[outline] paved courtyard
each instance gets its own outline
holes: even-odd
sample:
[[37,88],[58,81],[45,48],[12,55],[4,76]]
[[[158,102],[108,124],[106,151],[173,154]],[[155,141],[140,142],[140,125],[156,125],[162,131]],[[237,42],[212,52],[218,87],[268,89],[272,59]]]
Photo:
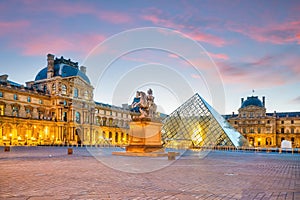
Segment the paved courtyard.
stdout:
[[13,147],[11,152],[4,152],[3,147],[0,147],[0,199],[27,199],[31,200],[46,199],[229,199],[264,199],[300,199],[300,154],[249,152],[237,152],[217,151],[205,152],[187,151],[175,161],[170,161],[165,157],[152,158],[136,157],[112,156],[110,152],[122,150],[118,148],[73,148],[73,155],[67,155],[67,147]]

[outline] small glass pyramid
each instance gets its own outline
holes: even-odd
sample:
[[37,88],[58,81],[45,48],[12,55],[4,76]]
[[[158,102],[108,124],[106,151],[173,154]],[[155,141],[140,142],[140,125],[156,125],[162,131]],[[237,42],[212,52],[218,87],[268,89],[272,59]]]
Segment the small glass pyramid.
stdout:
[[193,96],[174,111],[163,121],[162,132],[162,139],[165,147],[187,148],[196,147],[209,147],[211,148],[217,146],[229,146],[236,147],[249,146],[248,141],[237,131],[216,111],[197,93]]

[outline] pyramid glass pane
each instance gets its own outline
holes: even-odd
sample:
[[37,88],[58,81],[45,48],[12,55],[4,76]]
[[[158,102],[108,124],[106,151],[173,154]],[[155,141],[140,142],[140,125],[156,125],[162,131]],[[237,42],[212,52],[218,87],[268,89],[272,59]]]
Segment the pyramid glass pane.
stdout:
[[188,100],[173,112],[163,121],[162,134],[162,138],[165,146],[174,147],[203,147],[226,146],[232,146],[236,147],[245,146],[249,146],[248,141],[238,132],[219,114],[202,98],[201,98],[199,94],[196,94]]

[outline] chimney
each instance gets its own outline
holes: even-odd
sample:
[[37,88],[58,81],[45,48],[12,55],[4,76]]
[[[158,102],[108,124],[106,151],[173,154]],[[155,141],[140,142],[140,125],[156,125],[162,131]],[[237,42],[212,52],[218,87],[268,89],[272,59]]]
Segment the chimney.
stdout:
[[50,54],[48,54],[47,57],[47,77],[48,79],[53,77],[54,75],[54,55]]
[[5,74],[0,76],[0,81],[3,82],[7,82],[8,76],[9,75]]
[[85,74],[86,74],[86,67],[85,66],[81,66],[80,69],[81,72]]
[[243,104],[244,100],[244,98],[241,98],[241,106]]
[[263,103],[264,108],[265,106],[265,96],[262,97]]

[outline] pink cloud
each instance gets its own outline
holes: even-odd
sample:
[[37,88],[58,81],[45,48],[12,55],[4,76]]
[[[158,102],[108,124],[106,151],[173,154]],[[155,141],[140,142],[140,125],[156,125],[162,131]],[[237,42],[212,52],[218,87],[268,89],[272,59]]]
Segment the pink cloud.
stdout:
[[238,32],[251,38],[259,42],[267,42],[275,44],[279,44],[294,43],[300,44],[300,21],[289,21],[291,22],[286,22],[278,24],[272,24],[265,26],[260,27],[252,26],[242,26],[238,25],[230,26],[229,29],[233,31]]
[[70,3],[63,1],[56,2],[55,6],[53,6],[53,2],[52,1],[48,2],[47,1],[42,4],[38,3],[35,3],[35,1],[30,1],[32,2],[27,3],[27,9],[36,11],[36,10],[55,13],[60,16],[73,16],[82,14],[95,16],[100,20],[116,24],[133,22],[131,21],[133,20],[131,16],[125,13],[114,11],[110,11],[102,9],[97,9],[97,7],[93,5],[86,2],[72,2]]
[[180,57],[178,55],[174,54],[168,54],[168,57],[172,58],[176,58],[180,59]]
[[100,11],[102,12],[97,12],[100,14],[95,13],[99,18],[105,21],[117,24],[128,23],[132,22],[132,18],[128,15],[124,13],[108,11]]
[[50,52],[54,52],[60,54],[66,51],[79,52],[83,54],[87,54],[94,46],[98,44],[106,38],[102,35],[91,34],[89,35],[76,35],[73,37],[66,37],[51,35],[44,35],[36,37],[26,39],[25,42],[17,42],[13,45],[21,49],[22,53],[29,56],[36,55],[44,55]]
[[19,21],[15,21],[11,22],[7,21],[0,21],[0,35],[2,35],[10,33],[19,32],[20,29],[23,29],[29,26],[31,24],[27,21],[23,20]]
[[202,42],[208,43],[219,47],[223,46],[228,43],[223,39],[213,35],[201,32],[198,29],[198,27],[196,27],[189,25],[185,25],[173,22],[172,20],[164,19],[160,18],[156,15],[146,15],[142,16],[143,19],[151,22],[156,25],[172,28],[180,31],[187,34],[187,36],[188,36],[197,41]]
[[209,52],[208,51],[208,55],[213,59],[223,60],[227,60],[230,58],[225,54],[216,54]]
[[197,74],[191,74],[191,77],[195,79],[201,79],[201,76]]
[[265,56],[261,58],[255,60],[253,59],[247,62],[234,63],[226,61],[220,61],[216,63],[219,68],[224,82],[228,84],[239,85],[245,85],[259,87],[271,87],[283,85],[287,83],[294,83],[298,81],[300,77],[300,74],[297,65],[298,67],[299,60],[296,55],[291,56],[286,53],[289,56],[284,56],[282,57],[274,55],[272,56]]
[[221,38],[208,34],[202,33],[198,31],[199,32],[192,33],[188,33],[189,36],[193,39],[197,41],[204,42],[215,45],[216,46],[221,47],[225,45],[226,43],[226,41]]

